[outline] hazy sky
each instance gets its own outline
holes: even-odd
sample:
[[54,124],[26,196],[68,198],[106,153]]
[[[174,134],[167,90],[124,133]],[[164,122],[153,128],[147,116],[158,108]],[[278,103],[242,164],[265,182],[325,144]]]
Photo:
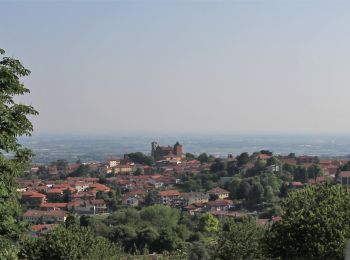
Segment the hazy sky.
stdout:
[[40,114],[34,121],[36,132],[89,132],[102,133],[125,132],[246,132],[350,132],[349,108],[350,97],[350,1],[294,1],[242,1],[73,1],[69,2],[19,1],[0,2],[0,47],[6,50],[7,55],[19,58],[33,73],[23,81],[33,92],[23,100],[39,109]]

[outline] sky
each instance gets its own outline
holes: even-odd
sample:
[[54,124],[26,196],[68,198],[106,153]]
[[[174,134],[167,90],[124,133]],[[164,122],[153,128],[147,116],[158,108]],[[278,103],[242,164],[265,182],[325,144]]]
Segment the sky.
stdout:
[[6,55],[18,58],[33,73],[22,81],[31,91],[30,95],[18,98],[20,102],[33,105],[41,114],[33,119],[35,133],[116,133],[168,132],[177,133],[256,132],[273,133],[346,133],[350,131],[349,109],[350,87],[350,1],[300,1],[266,0],[248,1],[165,1],[0,1],[0,48],[5,49]]

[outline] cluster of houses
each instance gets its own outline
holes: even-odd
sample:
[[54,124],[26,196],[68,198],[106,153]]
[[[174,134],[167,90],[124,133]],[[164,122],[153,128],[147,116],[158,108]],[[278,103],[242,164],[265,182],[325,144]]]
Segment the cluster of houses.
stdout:
[[99,178],[90,178],[68,177],[64,182],[33,180],[19,180],[20,187],[19,191],[21,195],[21,200],[22,204],[29,208],[23,215],[23,219],[29,222],[35,223],[42,222],[64,222],[68,216],[68,212],[75,212],[81,215],[90,214],[107,213],[107,206],[104,200],[95,198],[98,192],[108,192],[111,190],[108,186],[98,183]]
[[206,192],[195,192],[181,193],[172,187],[181,181],[174,176],[167,174],[163,175],[157,174],[141,176],[120,175],[115,177],[107,178],[107,184],[102,184],[98,183],[99,178],[69,177],[63,182],[54,181],[30,180],[19,180],[20,185],[21,201],[28,209],[23,215],[23,219],[28,222],[37,223],[41,222],[48,223],[65,222],[69,212],[74,212],[80,215],[91,215],[107,213],[108,209],[106,202],[102,199],[97,199],[95,195],[99,192],[108,192],[111,190],[109,186],[117,187],[123,192],[121,203],[127,206],[136,207],[144,205],[146,195],[150,192],[156,191],[157,196],[155,202],[163,205],[180,208],[189,211],[191,214],[199,211],[211,211],[228,210],[233,207],[233,202],[228,199],[229,192],[218,187]]
[[[109,212],[107,202],[96,194],[107,193],[116,188],[122,192],[120,204],[131,207],[139,207],[146,204],[147,196],[154,194],[153,199],[155,203],[178,208],[193,215],[209,212],[217,216],[231,216],[236,217],[242,213],[235,210],[235,201],[229,199],[229,191],[217,187],[205,192],[179,192],[175,186],[181,182],[180,177],[182,173],[187,172],[197,174],[204,170],[210,170],[210,163],[202,163],[197,160],[183,160],[182,147],[178,142],[173,146],[160,146],[153,141],[151,153],[156,165],[149,166],[135,163],[126,156],[122,158],[112,158],[102,163],[95,162],[89,164],[89,169],[107,175],[103,184],[99,183],[99,178],[81,177],[68,177],[58,180],[44,180],[37,179],[31,180],[19,179],[21,198],[21,202],[28,209],[23,215],[23,220],[33,223],[33,232],[37,234],[44,233],[53,228],[56,223],[65,222],[70,212],[80,215],[88,215],[105,214]],[[308,156],[293,157],[289,156],[278,156],[278,164],[268,166],[268,171],[277,173],[282,172],[283,164],[288,164],[307,168],[315,163],[319,164],[323,172],[323,176],[319,176],[313,180],[309,180],[310,184],[336,180],[345,185],[350,185],[350,171],[337,173],[338,169],[348,161],[346,160],[324,160],[318,161],[318,157]],[[67,172],[72,172],[78,169],[81,164],[69,164]],[[269,160],[272,155],[261,153],[256,155],[258,159]],[[49,171],[52,176],[58,175],[56,166],[50,166]],[[305,183],[293,182],[289,184],[294,188],[304,187]],[[232,156],[228,155],[227,161],[237,160]],[[33,167],[32,172],[34,174],[38,167]]]
[[[156,203],[161,204],[167,206],[179,208],[185,211],[187,211],[192,215],[197,213],[217,211],[228,211],[234,208],[234,202],[229,199],[229,191],[225,190],[221,188],[217,187],[210,190],[206,192],[187,192],[183,193],[178,191],[174,189],[170,189],[159,191],[156,198]],[[123,200],[123,204],[134,207],[142,205],[144,202],[146,194],[141,190],[132,190],[124,195]]]

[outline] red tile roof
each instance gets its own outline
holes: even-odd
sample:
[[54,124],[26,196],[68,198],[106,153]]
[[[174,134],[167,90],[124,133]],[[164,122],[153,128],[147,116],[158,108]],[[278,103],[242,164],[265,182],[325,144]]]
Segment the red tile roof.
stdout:
[[46,229],[51,229],[59,225],[55,224],[37,224],[39,225],[35,225],[31,226],[31,230],[37,232],[39,232]]
[[212,206],[226,206],[233,205],[233,201],[232,200],[218,199],[214,201],[211,201],[207,202],[207,205]]
[[44,203],[39,207],[44,208],[65,208],[67,207],[67,203]]
[[159,192],[159,196],[163,197],[174,196],[180,196],[180,193],[176,190],[164,190],[166,191],[161,191]]
[[33,191],[27,191],[20,194],[24,197],[40,198],[44,198],[47,197],[43,194]]
[[90,185],[88,186],[94,190],[99,191],[110,191],[110,188],[107,186],[102,184],[96,183]]
[[291,185],[293,187],[302,187],[305,185],[301,182],[292,182]]
[[66,211],[58,210],[47,211],[35,210],[27,210],[23,215],[23,217],[35,217],[50,216],[63,217],[67,215],[68,213]]
[[350,171],[343,171],[340,173],[340,177],[350,177]]
[[230,192],[226,190],[219,187],[217,187],[212,189],[206,192],[209,194],[225,194]]
[[144,190],[136,189],[138,190],[133,190],[125,194],[127,196],[132,196],[137,195],[141,196],[145,195],[145,191]]
[[50,193],[63,193],[63,189],[54,188],[52,189],[51,189],[47,192]]

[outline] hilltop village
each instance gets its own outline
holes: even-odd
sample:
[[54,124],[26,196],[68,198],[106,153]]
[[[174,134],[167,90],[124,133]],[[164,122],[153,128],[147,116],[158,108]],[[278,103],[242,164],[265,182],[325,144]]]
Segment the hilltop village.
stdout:
[[340,182],[346,185],[350,185],[350,166],[347,160],[321,160],[317,157],[309,156],[296,156],[292,154],[285,156],[275,156],[272,152],[264,150],[251,154],[244,153],[234,156],[230,154],[225,158],[215,158],[204,153],[198,156],[188,153],[183,153],[183,146],[178,142],[172,146],[160,146],[157,142],[152,142],[150,156],[138,152],[127,154],[122,158],[110,158],[103,162],[82,163],[78,161],[71,165],[61,159],[48,165],[34,165],[26,172],[24,176],[18,179],[22,205],[26,209],[23,214],[23,220],[32,224],[33,235],[39,236],[60,222],[65,222],[70,213],[84,216],[107,215],[126,207],[140,208],[151,205],[159,204],[175,208],[193,215],[198,215],[209,212],[215,216],[233,217],[250,215],[255,217],[257,222],[263,225],[279,220],[279,200],[287,195],[289,190],[302,188],[306,185],[327,182]]

